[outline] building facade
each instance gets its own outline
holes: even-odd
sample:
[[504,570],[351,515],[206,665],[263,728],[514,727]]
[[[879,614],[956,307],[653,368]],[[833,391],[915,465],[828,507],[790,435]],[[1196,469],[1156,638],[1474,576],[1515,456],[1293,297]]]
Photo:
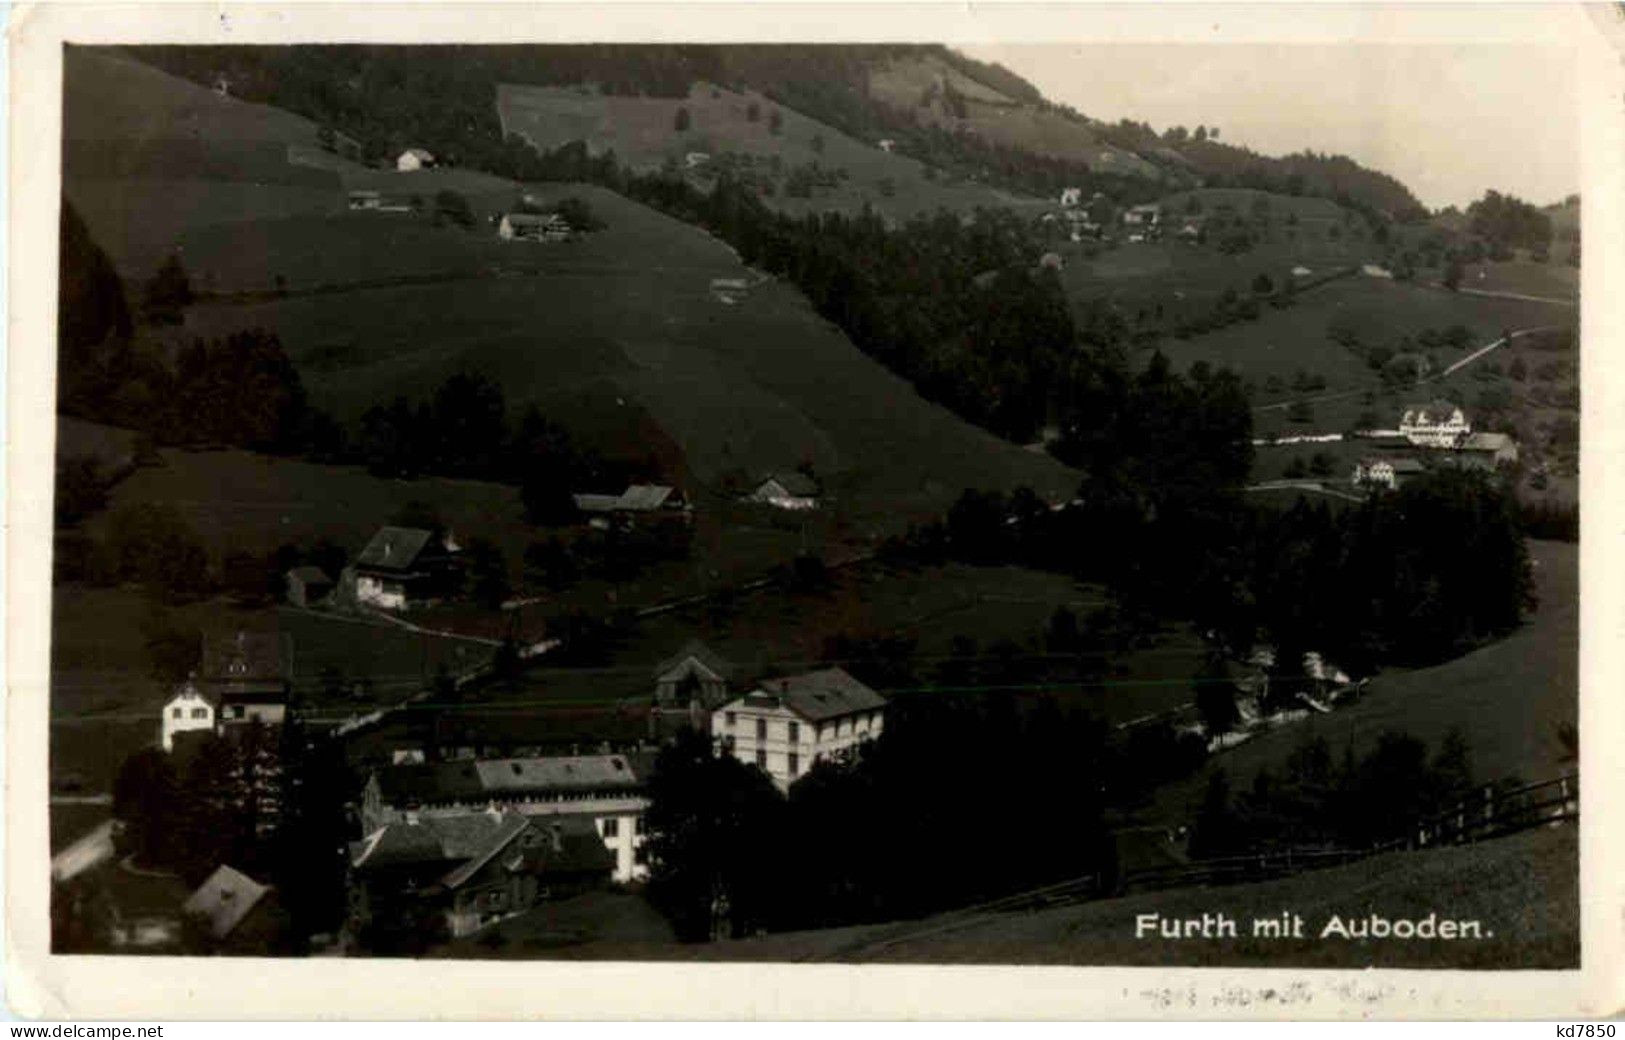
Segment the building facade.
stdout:
[[645,857],[643,816],[649,804],[644,787],[653,756],[589,755],[448,761],[388,766],[374,771],[362,791],[362,829],[369,833],[389,824],[413,820],[450,819],[488,811],[515,812],[528,817],[586,821],[613,855],[611,878],[619,883],[642,880],[648,873]]
[[1400,434],[1413,444],[1426,447],[1443,448],[1454,447],[1472,431],[1470,423],[1462,408],[1447,401],[1438,400],[1427,404],[1410,405],[1404,409],[1399,426]]
[[166,753],[173,752],[176,735],[185,732],[202,731],[213,732],[216,726],[216,715],[214,703],[204,696],[195,683],[190,679],[179,687],[163,707],[160,725],[160,745]]
[[711,734],[721,750],[762,769],[782,789],[787,789],[819,760],[840,755],[881,733],[883,722],[885,699],[841,669],[835,668],[769,681],[745,696],[724,705],[712,715]]

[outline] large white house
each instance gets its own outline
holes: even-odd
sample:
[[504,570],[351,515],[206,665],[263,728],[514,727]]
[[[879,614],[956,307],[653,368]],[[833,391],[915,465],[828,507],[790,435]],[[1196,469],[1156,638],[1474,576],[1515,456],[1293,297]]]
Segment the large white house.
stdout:
[[176,733],[192,731],[213,731],[216,723],[215,705],[200,691],[195,683],[189,679],[179,687],[163,707],[160,730],[161,747],[166,753],[173,752]]
[[1453,447],[1471,431],[1471,425],[1462,409],[1448,401],[1436,400],[1427,404],[1410,405],[1405,408],[1399,426],[1400,434],[1412,443],[1420,446],[1444,448]]
[[722,750],[765,771],[781,789],[786,789],[819,760],[841,753],[879,735],[883,722],[885,699],[838,667],[768,681],[749,694],[724,705],[712,715],[712,734]]

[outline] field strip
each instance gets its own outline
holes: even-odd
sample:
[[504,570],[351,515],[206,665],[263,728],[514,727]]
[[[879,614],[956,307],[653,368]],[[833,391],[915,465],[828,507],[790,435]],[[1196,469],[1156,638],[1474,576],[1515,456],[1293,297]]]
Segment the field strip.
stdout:
[[1572,308],[1579,304],[1576,300],[1563,298],[1524,294],[1505,291],[1485,290],[1466,288],[1459,288],[1454,291],[1467,295],[1544,303]]

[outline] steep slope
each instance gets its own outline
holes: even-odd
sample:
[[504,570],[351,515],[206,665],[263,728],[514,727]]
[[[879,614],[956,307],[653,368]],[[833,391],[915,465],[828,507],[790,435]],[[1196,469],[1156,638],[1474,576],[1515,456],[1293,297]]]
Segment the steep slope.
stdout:
[[[450,373],[473,369],[499,381],[511,406],[537,403],[558,420],[621,454],[675,444],[691,472],[708,484],[812,462],[865,528],[893,527],[907,517],[941,509],[966,486],[1034,486],[1048,495],[1070,494],[1076,478],[1063,466],[987,435],[924,400],[814,313],[800,292],[744,269],[731,249],[703,231],[599,188],[583,185],[517,185],[456,170],[429,175],[329,171],[328,207],[274,218],[251,207],[201,213],[184,201],[221,185],[244,192],[259,184],[262,169],[244,165],[236,179],[171,177],[163,183],[176,202],[141,214],[142,242],[179,244],[196,283],[221,291],[260,290],[261,299],[214,298],[192,306],[182,326],[142,333],[178,345],[256,327],[276,332],[300,370],[313,403],[349,420],[399,394],[422,397]],[[522,190],[552,198],[574,195],[588,202],[607,226],[583,241],[552,246],[501,242],[485,222],[491,207]],[[357,214],[341,206],[345,181],[431,192],[450,184],[472,196],[482,221],[467,231],[410,214]],[[186,111],[214,104],[194,87],[112,57],[70,64],[73,97],[141,90],[144,104]],[[251,105],[228,103],[211,112],[213,130],[197,140],[283,145],[310,125]],[[86,222],[120,266],[141,270],[143,253],[117,234],[106,244],[107,213],[129,212],[125,190],[151,191],[150,181],[137,177],[67,182],[69,197],[93,196],[105,220]],[[72,133],[119,152],[125,138],[75,105],[68,110]]]
[[753,90],[740,91],[696,82],[684,97],[659,97],[604,94],[587,86],[546,87],[503,84],[498,86],[497,107],[505,133],[516,133],[544,151],[582,140],[593,154],[611,153],[634,170],[652,171],[670,163],[706,180],[724,169],[761,187],[768,204],[793,213],[837,209],[854,212],[866,204],[889,216],[904,218],[937,209],[969,210],[979,206],[1038,206],[1038,200],[943,174],[919,160],[881,147],[881,137],[862,141]]
[[1039,96],[1011,96],[969,75],[945,53],[925,49],[875,65],[868,75],[870,95],[900,112],[911,112],[919,122],[954,132],[970,133],[995,143],[1054,158],[1086,165],[1093,170],[1161,180],[1169,171],[1135,153],[1108,143],[1085,119],[1045,105]]

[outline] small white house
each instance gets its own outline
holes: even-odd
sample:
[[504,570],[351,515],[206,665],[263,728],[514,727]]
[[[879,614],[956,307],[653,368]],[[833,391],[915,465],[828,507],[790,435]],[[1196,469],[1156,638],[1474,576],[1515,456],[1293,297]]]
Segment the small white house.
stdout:
[[707,153],[695,151],[685,154],[685,166],[690,169],[694,169],[709,163],[712,157]]
[[1462,409],[1448,401],[1437,400],[1428,404],[1410,405],[1405,408],[1399,426],[1400,434],[1414,444],[1427,447],[1446,448],[1453,447],[1471,432],[1471,425]]
[[877,142],[877,147],[882,151],[889,154],[894,152],[896,144],[894,139],[887,138],[881,139]]
[[1131,226],[1156,227],[1160,220],[1160,207],[1155,204],[1144,204],[1131,207],[1123,213],[1123,224]]
[[1357,463],[1352,480],[1355,485],[1374,488],[1379,487],[1391,490],[1397,489],[1403,480],[1416,476],[1423,471],[1422,465],[1413,459],[1364,458]]
[[415,147],[406,149],[397,157],[396,166],[398,172],[414,172],[436,165],[435,157],[425,149]]
[[1064,207],[1075,207],[1080,205],[1082,201],[1082,189],[1078,187],[1067,187],[1062,190],[1060,197],[1060,204]]
[[1363,264],[1361,270],[1365,276],[1391,280],[1394,276],[1391,270],[1376,264]]
[[754,692],[728,703],[713,713],[711,732],[721,751],[762,769],[782,789],[786,789],[818,761],[849,750],[881,734],[885,699],[838,667],[765,682]]
[[175,694],[163,705],[160,732],[161,748],[167,753],[173,752],[176,733],[193,731],[214,731],[217,714],[213,703],[201,693],[193,681],[189,679],[175,690]]
[[811,510],[818,507],[820,489],[818,483],[812,478],[798,471],[771,473],[747,496],[747,501],[791,511]]

